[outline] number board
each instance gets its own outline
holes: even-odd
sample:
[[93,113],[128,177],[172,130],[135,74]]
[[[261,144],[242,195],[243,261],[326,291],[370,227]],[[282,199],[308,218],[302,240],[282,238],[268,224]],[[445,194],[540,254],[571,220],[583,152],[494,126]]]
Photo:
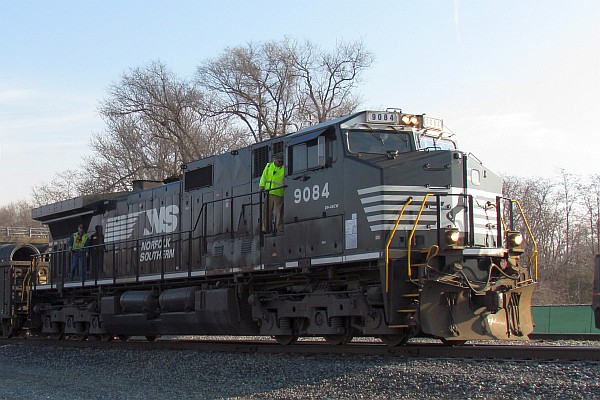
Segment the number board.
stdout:
[[443,120],[441,119],[424,116],[423,123],[423,127],[428,129],[443,130]]
[[398,114],[394,112],[384,112],[370,111],[366,113],[366,123],[385,123],[398,124]]

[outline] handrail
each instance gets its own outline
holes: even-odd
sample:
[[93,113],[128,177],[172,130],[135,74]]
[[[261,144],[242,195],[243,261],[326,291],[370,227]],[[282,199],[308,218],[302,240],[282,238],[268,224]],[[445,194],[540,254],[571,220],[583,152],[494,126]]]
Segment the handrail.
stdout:
[[519,201],[514,199],[510,199],[511,203],[516,203],[518,207],[526,227],[533,243],[534,248],[532,253],[530,257],[530,263],[534,266],[535,276],[535,280],[538,281],[538,264],[537,260],[538,254],[538,248],[537,243],[534,237],[531,229]]
[[[205,202],[204,201],[191,229],[177,231],[166,234],[157,234],[141,238],[128,239],[111,242],[106,242],[85,246],[86,251],[92,251],[95,249],[106,249],[106,246],[115,246],[110,250],[105,250],[112,253],[114,258],[116,247],[128,247],[141,241],[179,235],[181,237],[187,236],[188,241],[199,239],[206,239],[208,236],[206,232],[206,226],[204,227],[203,234],[196,236],[197,228],[202,220],[206,224],[207,209],[209,205],[238,199],[250,196],[250,203],[242,203],[242,207],[251,206],[261,204],[260,195],[258,204],[252,201],[254,194],[261,194],[258,191],[249,193],[226,197]],[[62,273],[68,273],[69,265],[68,259],[69,249],[47,251],[44,255],[48,257],[58,264]],[[135,275],[138,275],[139,262],[135,262]],[[234,234],[233,227],[234,221],[232,217],[230,222],[231,233]],[[164,264],[165,260],[161,257],[160,262]],[[59,260],[54,259],[52,256],[57,256]],[[258,212],[262,214],[262,206]],[[115,277],[113,270],[113,278]],[[231,208],[233,211],[233,204]]]
[[6,237],[15,236],[24,236],[33,238],[37,237],[41,238],[49,236],[49,229],[42,227],[31,228],[27,227],[10,227],[4,226],[0,228],[0,236],[8,236]]
[[[390,283],[390,261],[389,257],[391,244],[398,227],[406,209],[413,200],[410,196],[402,208],[386,243],[385,250],[385,290],[388,294]],[[431,196],[439,196],[439,194],[427,193],[424,197],[418,213],[416,217],[410,234],[408,239],[407,264],[407,268],[408,278],[411,282],[415,283],[412,277],[412,266],[411,262],[412,256],[413,239],[428,199]],[[538,280],[538,246],[524,212],[518,200],[509,199],[512,203],[516,203],[518,207],[528,232],[533,244],[533,251],[530,257],[530,264],[534,269],[535,282]],[[430,248],[427,255],[427,260],[434,258],[439,250],[438,245],[436,249]],[[499,223],[506,232],[507,224],[500,212]],[[502,208],[496,204],[497,210]],[[497,204],[501,199],[497,198]],[[497,240],[502,240],[499,236]],[[500,237],[500,228],[498,234]]]
[[413,198],[409,197],[407,201],[402,208],[400,213],[397,219],[393,229],[387,242],[385,250],[386,256],[385,260],[386,282],[386,293],[390,292],[389,291],[389,249],[394,236],[401,219],[407,206],[411,203]]
[[416,218],[408,240],[408,252],[407,263],[408,279],[412,281],[411,257],[412,245],[412,240],[422,213],[427,201],[428,197],[434,195],[431,193],[427,193],[424,198],[422,203],[418,214]]
[[[205,208],[206,208],[211,204],[215,204],[220,202],[224,202],[230,200],[233,202],[236,199],[250,196],[250,203],[241,204],[242,206],[251,205],[256,205],[261,203],[253,203],[252,199],[255,194],[259,194],[262,192],[256,191],[254,192],[246,193],[233,196],[224,197],[219,199],[203,202],[201,210],[191,231],[195,231],[201,218]],[[271,189],[263,191],[266,192],[271,191]],[[233,224],[233,220],[229,223]],[[197,238],[196,236],[192,238]],[[283,186],[286,187],[288,186]]]

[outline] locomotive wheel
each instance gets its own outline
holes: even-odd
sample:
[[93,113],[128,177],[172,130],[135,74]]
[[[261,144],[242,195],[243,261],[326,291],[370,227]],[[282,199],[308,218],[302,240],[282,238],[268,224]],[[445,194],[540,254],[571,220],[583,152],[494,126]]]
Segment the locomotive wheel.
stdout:
[[330,345],[336,346],[339,345],[343,345],[348,343],[352,340],[353,336],[351,332],[347,329],[347,333],[341,334],[329,335],[325,335],[323,336],[326,342]]
[[104,333],[106,334],[102,334],[98,335],[99,339],[104,342],[108,341],[112,341],[113,339],[113,335],[109,333]]
[[116,336],[118,337],[118,339],[123,342],[124,342],[128,341],[130,337],[129,335],[121,334]]
[[94,340],[99,341],[105,342],[110,341],[113,339],[113,335],[109,334],[110,333],[106,333],[104,334],[96,334],[91,336]]
[[56,332],[48,334],[48,338],[52,340],[60,340],[64,338],[64,334],[62,324],[59,322],[55,321],[51,323],[51,328]]
[[88,328],[86,323],[79,321],[75,323],[75,328],[77,332],[76,334],[72,336],[72,339],[76,341],[84,341],[87,339],[88,335],[87,330],[88,332]]
[[155,335],[153,336],[146,336],[146,340],[149,342],[155,342],[158,338],[159,337]]
[[86,334],[74,334],[76,335],[72,335],[71,338],[76,341],[85,341],[88,337],[88,335]]
[[294,343],[298,341],[298,336],[294,335],[275,335],[274,337],[277,342],[281,345],[289,345]]
[[62,332],[57,332],[59,333],[53,333],[48,335],[48,338],[52,340],[59,340],[63,339],[64,336]]
[[385,335],[380,335],[378,336],[381,341],[386,345],[392,347],[393,347],[406,344],[409,338],[410,337],[406,334],[383,334]]

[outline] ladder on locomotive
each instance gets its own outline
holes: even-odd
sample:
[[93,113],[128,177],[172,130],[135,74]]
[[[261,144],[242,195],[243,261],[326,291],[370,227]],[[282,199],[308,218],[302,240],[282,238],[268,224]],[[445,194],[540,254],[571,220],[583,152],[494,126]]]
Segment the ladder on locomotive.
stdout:
[[[413,321],[419,310],[419,300],[423,274],[421,269],[426,268],[428,261],[438,254],[439,248],[436,244],[419,250],[420,256],[420,262],[412,263],[412,255],[413,251],[412,246],[414,236],[428,198],[434,194],[427,193],[424,198],[415,220],[410,234],[408,240],[408,247],[405,260],[406,268],[400,268],[399,271],[391,270],[390,255],[390,246],[402,218],[406,209],[412,202],[412,197],[410,197],[403,206],[396,221],[386,245],[386,258],[385,260],[386,280],[385,288],[394,312],[388,316],[388,326],[391,328],[410,328],[417,325]],[[390,275],[392,275],[406,284],[394,286],[401,289],[399,293],[390,292]],[[400,259],[395,259],[401,264]]]

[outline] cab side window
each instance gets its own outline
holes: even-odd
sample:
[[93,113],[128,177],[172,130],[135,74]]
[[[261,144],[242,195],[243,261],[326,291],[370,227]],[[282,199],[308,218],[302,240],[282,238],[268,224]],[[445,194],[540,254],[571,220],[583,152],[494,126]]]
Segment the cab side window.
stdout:
[[330,134],[324,134],[318,137],[302,143],[295,144],[289,147],[288,152],[289,161],[288,164],[290,174],[303,172],[316,169],[330,167],[334,161],[336,136],[332,133]]
[[302,143],[297,145],[292,146],[291,151],[291,172],[299,172],[307,170],[308,166],[307,153],[307,148],[306,143]]

